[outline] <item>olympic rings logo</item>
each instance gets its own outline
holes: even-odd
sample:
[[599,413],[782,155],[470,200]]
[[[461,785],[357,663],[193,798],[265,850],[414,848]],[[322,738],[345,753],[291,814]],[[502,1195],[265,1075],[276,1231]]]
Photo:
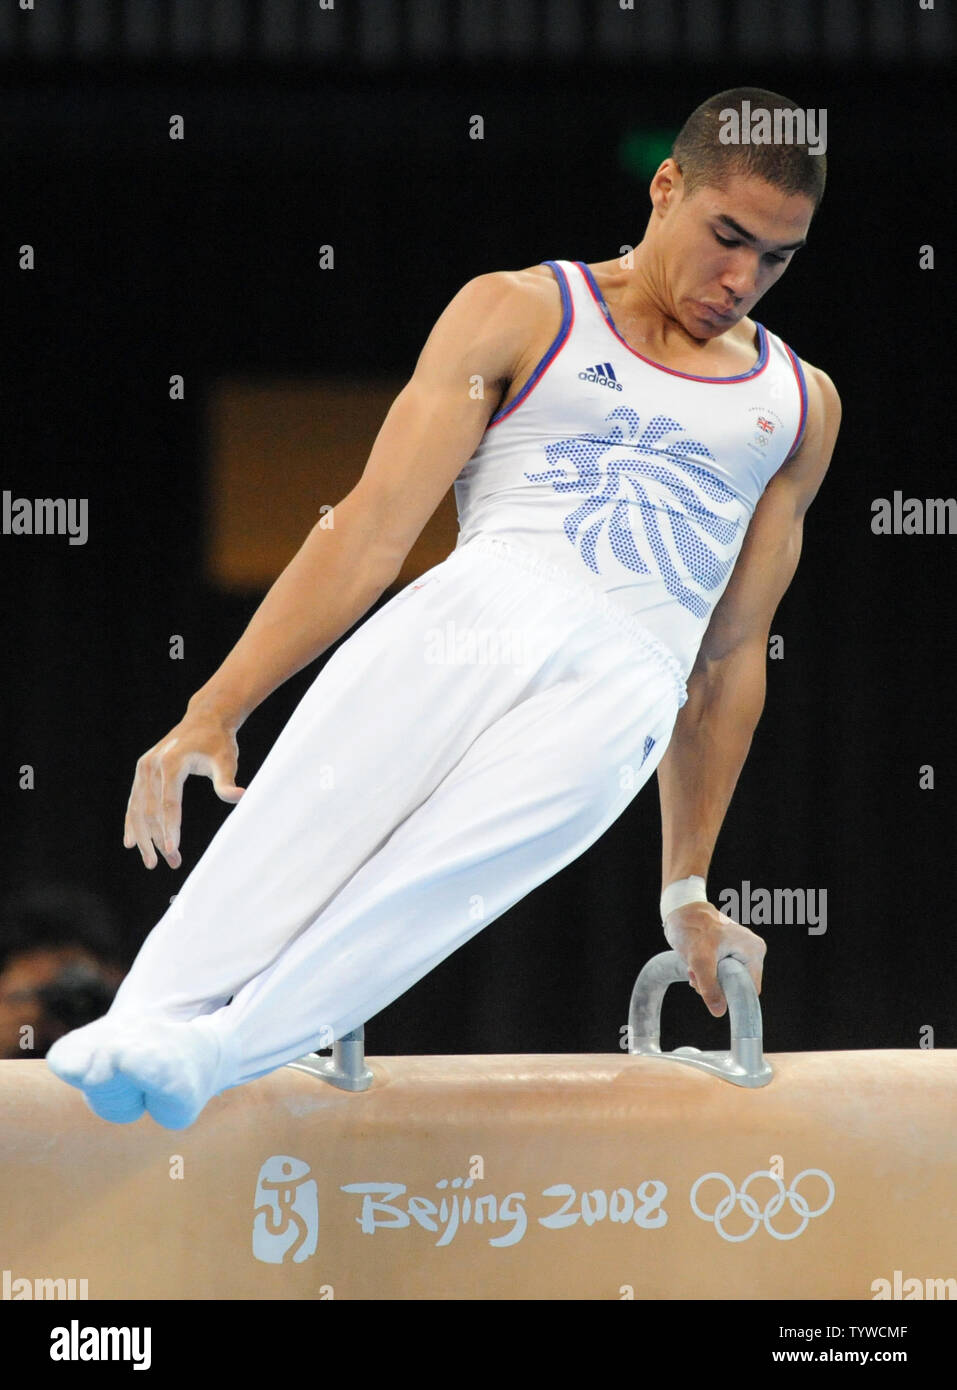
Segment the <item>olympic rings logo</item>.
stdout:
[[[698,1178],[691,1191],[690,1201],[695,1214],[705,1221],[713,1222],[716,1229],[723,1239],[730,1242],[740,1242],[751,1238],[762,1223],[769,1234],[777,1240],[791,1240],[803,1233],[811,1219],[821,1215],[829,1209],[833,1202],[835,1193],[834,1183],[828,1174],[822,1170],[808,1168],[798,1174],[787,1189],[781,1178],[768,1170],[757,1171],[745,1179],[740,1190],[736,1190],[730,1178],[719,1172],[710,1172]],[[726,1184],[728,1191],[718,1202],[711,1215],[700,1209],[697,1200],[698,1189],[709,1180],[717,1180]],[[797,1190],[802,1178],[815,1177],[822,1179],[826,1185],[827,1195],[825,1202],[815,1210],[810,1209],[806,1200]],[[750,1184],[758,1178],[767,1178],[777,1185],[777,1192],[770,1197],[762,1210],[748,1191]],[[723,1221],[734,1209],[737,1203],[752,1222],[750,1229],[741,1234],[733,1235],[724,1229]],[[776,1230],[771,1223],[786,1203],[801,1217],[801,1223],[794,1231],[784,1232]]]

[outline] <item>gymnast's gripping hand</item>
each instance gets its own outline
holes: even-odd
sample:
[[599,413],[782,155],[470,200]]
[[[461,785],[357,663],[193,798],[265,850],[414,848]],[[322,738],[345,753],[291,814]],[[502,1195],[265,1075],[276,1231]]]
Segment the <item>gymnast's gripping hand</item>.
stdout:
[[233,729],[217,715],[207,710],[191,711],[162,739],[138,759],[126,813],[123,844],[127,848],[138,847],[145,865],[149,870],[157,866],[157,849],[172,869],[179,868],[182,862],[179,852],[183,786],[190,773],[211,777],[216,795],[223,801],[238,802],[246,790],[234,784],[238,762],[238,747]]
[[668,943],[688,965],[690,984],[701,996],[710,1013],[720,1018],[727,1012],[727,1004],[717,977],[717,962],[723,957],[731,955],[746,965],[757,990],[760,995],[766,944],[764,940],[708,903],[694,902],[673,910],[664,922],[664,934]]

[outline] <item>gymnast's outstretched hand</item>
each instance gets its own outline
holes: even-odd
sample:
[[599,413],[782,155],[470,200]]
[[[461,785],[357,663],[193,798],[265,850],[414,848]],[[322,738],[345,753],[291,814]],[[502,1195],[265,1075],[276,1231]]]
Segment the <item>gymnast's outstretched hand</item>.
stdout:
[[730,955],[746,965],[760,995],[764,959],[767,947],[765,941],[747,928],[740,925],[709,903],[695,902],[673,910],[665,921],[664,932],[667,942],[688,965],[690,984],[699,993],[712,1016],[721,1017],[727,1012],[727,1004],[717,977],[717,960]]
[[179,852],[183,786],[189,774],[203,774],[212,779],[215,792],[222,801],[238,802],[246,790],[234,784],[238,762],[238,746],[233,728],[218,715],[207,709],[190,710],[166,736],[139,758],[126,813],[123,844],[127,848],[138,847],[146,867],[152,869],[159,863],[156,850],[162,854],[171,869],[179,868],[182,862]]

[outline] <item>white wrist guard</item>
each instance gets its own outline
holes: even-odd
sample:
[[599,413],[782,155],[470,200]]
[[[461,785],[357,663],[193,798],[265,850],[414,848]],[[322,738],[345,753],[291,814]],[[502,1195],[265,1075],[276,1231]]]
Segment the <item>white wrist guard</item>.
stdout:
[[670,883],[664,890],[660,899],[660,909],[663,924],[672,911],[694,902],[708,902],[705,880],[702,876],[692,876]]

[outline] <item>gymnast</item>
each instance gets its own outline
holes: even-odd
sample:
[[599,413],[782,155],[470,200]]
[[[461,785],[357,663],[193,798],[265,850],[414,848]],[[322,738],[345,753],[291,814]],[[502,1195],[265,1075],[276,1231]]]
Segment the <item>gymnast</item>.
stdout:
[[[184,717],[137,762],[123,837],[148,867],[178,868],[183,782],[204,774],[233,809],[146,940],[107,1014],[57,1041],[46,1061],[105,1120],[126,1124],[146,1113],[173,1130],[192,1124],[210,1098],[340,1038],[388,1005],[457,948],[594,844],[657,771],[663,831],[661,915],[666,942],[687,962],[691,983],[715,1017],[725,1012],[716,963],[727,954],[745,962],[759,990],[766,943],[707,902],[709,861],[765,701],[767,643],[773,617],[798,565],[805,515],[823,480],[840,426],[840,400],[832,382],[750,314],[803,247],[825,188],[826,156],[799,143],[723,143],[720,124],[727,109],[797,110],[795,102],[763,89],[739,88],[713,95],[690,115],[650,183],[651,214],[635,251],[594,264],[565,260],[478,275],[460,289],[433,326],[410,379],[387,413],[358,484],[334,508],[334,526],[315,525],[220,668],[189,700]],[[359,624],[315,678],[246,790],[236,785],[238,728],[276,687]],[[397,578],[415,538],[453,484],[461,529],[452,553],[359,622]]]

